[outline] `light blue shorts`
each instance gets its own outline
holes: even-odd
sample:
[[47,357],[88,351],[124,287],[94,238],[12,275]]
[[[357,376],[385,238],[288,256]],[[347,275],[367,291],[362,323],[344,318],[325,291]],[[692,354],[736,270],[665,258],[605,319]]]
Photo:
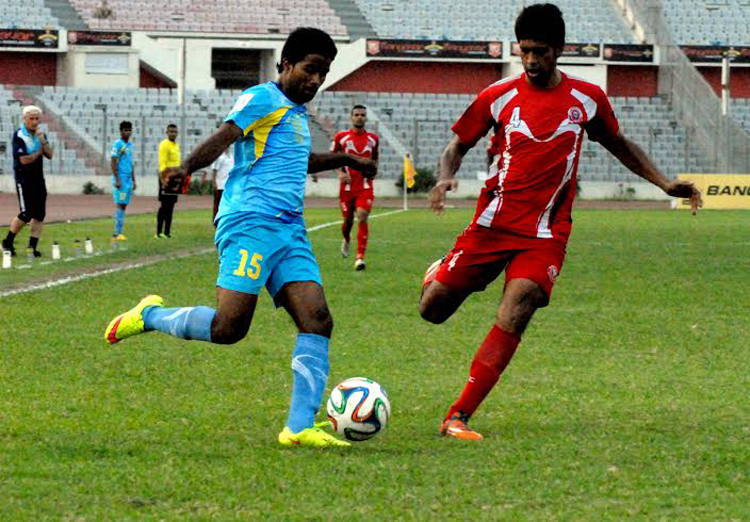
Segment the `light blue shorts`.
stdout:
[[121,185],[121,189],[117,189],[117,188],[113,186],[113,200],[115,204],[121,204],[126,205],[130,203],[131,198],[133,191],[132,186]]
[[256,213],[242,212],[221,216],[218,221],[215,240],[219,254],[220,264],[217,286],[239,292],[257,295],[264,285],[273,298],[286,283],[301,281],[312,281],[322,285],[320,271],[309,241],[303,219],[290,224],[273,217]]

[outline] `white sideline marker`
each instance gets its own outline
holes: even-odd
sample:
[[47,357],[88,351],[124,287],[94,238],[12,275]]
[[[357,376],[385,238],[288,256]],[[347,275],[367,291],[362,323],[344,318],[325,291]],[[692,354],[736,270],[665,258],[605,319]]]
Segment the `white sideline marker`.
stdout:
[[[148,261],[131,263],[116,267],[73,276],[69,276],[43,283],[31,285],[27,287],[1,292],[0,293],[0,299],[11,296],[41,290],[52,288],[84,280],[98,277],[110,274],[148,266],[168,260],[185,258],[209,253],[214,251],[214,248],[205,249],[179,255],[172,255],[167,259],[157,259]],[[318,230],[341,224],[344,222],[340,220],[314,226],[307,229],[308,233]],[[370,216],[371,219],[382,217],[404,212],[403,208],[398,210]]]

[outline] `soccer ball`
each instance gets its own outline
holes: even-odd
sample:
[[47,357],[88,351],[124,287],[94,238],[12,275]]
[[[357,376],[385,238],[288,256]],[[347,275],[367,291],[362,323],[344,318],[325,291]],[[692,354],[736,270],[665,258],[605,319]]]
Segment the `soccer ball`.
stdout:
[[341,434],[347,439],[353,441],[362,441],[370,439],[386,427],[392,411],[386,391],[376,382],[370,379],[361,377],[353,377],[345,380],[333,389],[327,403],[327,409],[328,417],[335,431]]

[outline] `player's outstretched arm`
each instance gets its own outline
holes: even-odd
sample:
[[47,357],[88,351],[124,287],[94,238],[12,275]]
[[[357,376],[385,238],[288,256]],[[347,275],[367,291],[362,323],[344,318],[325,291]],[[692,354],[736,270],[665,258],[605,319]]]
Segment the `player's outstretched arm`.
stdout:
[[329,170],[338,169],[342,167],[351,167],[361,172],[364,177],[370,178],[375,176],[377,172],[377,163],[371,159],[344,153],[311,153],[309,157],[308,166],[308,173],[314,173]]
[[445,205],[446,191],[457,188],[457,182],[455,176],[459,169],[464,156],[467,154],[471,147],[461,142],[457,135],[455,136],[445,149],[440,159],[438,167],[438,179],[436,184],[431,190],[429,194],[430,203],[432,210],[438,214],[442,214]]
[[230,145],[243,135],[243,131],[236,125],[232,122],[225,122],[210,136],[203,141],[190,153],[181,167],[169,168],[164,169],[164,182],[171,178],[193,173],[212,164]]
[[662,189],[668,195],[679,198],[691,199],[691,211],[695,214],[702,205],[702,200],[700,192],[692,182],[668,179],[663,175],[639,145],[618,132],[617,135],[608,135],[599,139],[600,143],[626,167],[639,176]]

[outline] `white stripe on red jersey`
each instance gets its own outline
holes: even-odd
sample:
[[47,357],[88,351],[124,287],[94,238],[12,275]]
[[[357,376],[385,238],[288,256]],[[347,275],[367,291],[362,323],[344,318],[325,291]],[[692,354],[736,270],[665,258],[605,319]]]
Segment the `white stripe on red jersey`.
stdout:
[[494,84],[482,91],[452,128],[462,143],[473,146],[492,128],[495,132],[494,145],[498,151],[479,199],[473,225],[505,230],[526,236],[543,238],[558,237],[566,239],[570,233],[572,204],[575,193],[577,167],[585,129],[591,139],[597,140],[600,133],[617,134],[619,126],[606,94],[594,84],[562,74],[561,82],[552,89],[543,89],[530,84],[524,74]]

